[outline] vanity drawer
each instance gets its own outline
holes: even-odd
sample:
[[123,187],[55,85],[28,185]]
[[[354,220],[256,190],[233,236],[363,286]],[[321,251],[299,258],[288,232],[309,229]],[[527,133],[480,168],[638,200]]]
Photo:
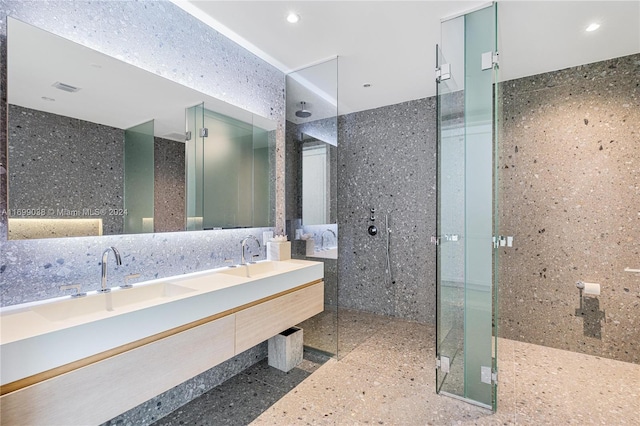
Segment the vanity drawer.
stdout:
[[100,424],[201,373],[234,356],[234,335],[235,315],[229,315],[224,317],[178,333],[103,360],[4,395],[0,399],[1,416],[0,425],[77,425]]
[[322,281],[301,289],[245,309],[236,312],[236,336],[235,353],[238,354],[270,338],[286,329],[303,321],[323,311],[324,307],[324,282]]

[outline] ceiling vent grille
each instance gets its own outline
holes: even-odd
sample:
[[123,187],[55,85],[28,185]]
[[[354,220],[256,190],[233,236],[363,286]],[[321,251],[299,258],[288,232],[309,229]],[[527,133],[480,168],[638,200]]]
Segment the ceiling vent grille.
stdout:
[[73,93],[77,92],[82,89],[77,87],[67,84],[60,82],[55,82],[52,86],[58,89],[68,92]]

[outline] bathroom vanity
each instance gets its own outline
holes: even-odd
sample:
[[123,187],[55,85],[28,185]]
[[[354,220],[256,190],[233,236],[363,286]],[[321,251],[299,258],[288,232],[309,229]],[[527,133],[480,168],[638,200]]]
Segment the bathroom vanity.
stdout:
[[67,297],[8,307],[1,310],[1,395],[1,425],[18,424],[100,424],[264,341],[286,329],[320,313],[324,307],[323,263],[300,260],[267,261],[231,268],[224,268],[144,282],[127,289],[114,288],[110,293],[94,293],[78,298]]

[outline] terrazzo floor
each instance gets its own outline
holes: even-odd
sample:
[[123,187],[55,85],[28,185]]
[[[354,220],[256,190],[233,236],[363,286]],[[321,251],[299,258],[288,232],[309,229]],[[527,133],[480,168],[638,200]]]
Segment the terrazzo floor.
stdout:
[[[494,413],[449,397],[436,395],[434,369],[435,346],[434,327],[392,318],[362,314],[368,321],[351,321],[351,336],[358,336],[359,343],[338,361],[306,350],[303,364],[286,374],[268,366],[265,359],[161,420],[155,425],[348,425],[371,424],[404,425],[557,425],[562,424],[637,425],[640,420],[640,365],[622,362],[503,339],[499,339],[499,363],[498,412]],[[369,333],[372,320],[377,332]],[[357,327],[363,327],[363,333],[358,333]],[[340,344],[347,335],[342,332]]]

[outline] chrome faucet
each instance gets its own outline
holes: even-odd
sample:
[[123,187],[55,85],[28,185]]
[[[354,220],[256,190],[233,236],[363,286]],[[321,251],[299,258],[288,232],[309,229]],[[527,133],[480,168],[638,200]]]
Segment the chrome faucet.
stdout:
[[246,262],[245,255],[245,250],[246,244],[249,239],[252,239],[256,241],[258,248],[262,247],[261,246],[260,242],[256,237],[252,235],[249,235],[242,239],[241,244],[241,265],[245,265],[253,262]]
[[335,232],[330,229],[327,229],[322,233],[321,238],[321,247],[324,251],[325,247],[325,236],[327,233],[327,232],[333,235],[333,241],[336,241],[337,239]]
[[106,286],[107,282],[107,265],[108,255],[111,250],[114,254],[117,266],[122,264],[121,257],[119,251],[113,246],[106,249],[105,250],[102,255],[102,264],[101,285],[101,289],[98,290],[98,292],[106,293],[112,290]]

